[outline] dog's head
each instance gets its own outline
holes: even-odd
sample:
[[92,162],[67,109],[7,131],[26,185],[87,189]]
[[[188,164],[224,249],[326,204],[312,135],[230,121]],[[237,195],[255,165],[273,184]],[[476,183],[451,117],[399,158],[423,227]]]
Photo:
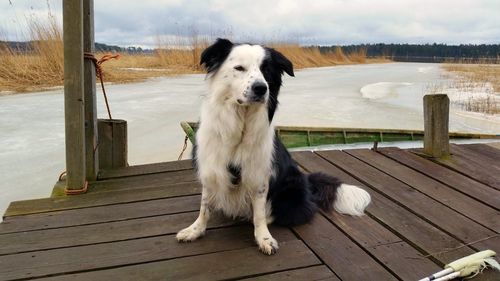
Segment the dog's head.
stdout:
[[259,45],[243,44],[234,44],[226,39],[217,39],[215,43],[203,51],[200,64],[204,65],[208,72],[212,90],[212,94],[216,95],[218,99],[241,106],[248,106],[256,104],[268,104],[271,119],[277,105],[277,96],[281,86],[283,72],[294,77],[293,67],[292,63],[284,56],[276,50]]

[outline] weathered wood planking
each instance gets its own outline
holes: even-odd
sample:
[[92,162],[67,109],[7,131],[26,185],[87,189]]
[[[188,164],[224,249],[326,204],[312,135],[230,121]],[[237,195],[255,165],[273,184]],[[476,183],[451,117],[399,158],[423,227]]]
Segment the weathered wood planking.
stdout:
[[[497,161],[500,159],[500,142],[496,142],[498,143],[475,144],[465,144],[459,146],[462,148],[464,148],[491,159]],[[499,148],[495,148],[495,144],[497,144]]]
[[300,237],[318,256],[331,269],[343,280],[398,280],[391,273],[347,237],[344,234],[321,215],[317,214],[310,223],[309,223],[292,228]]
[[[127,265],[160,260],[164,260],[188,256],[253,247],[255,252],[259,251],[254,245],[253,228],[247,225],[220,229],[209,230],[204,238],[192,243],[178,243],[174,235],[160,236],[109,243],[82,246],[34,252],[0,256],[0,280],[40,277],[56,274],[84,271]],[[273,235],[283,243],[297,239],[289,229],[283,228],[274,228]]]
[[[459,213],[419,192],[405,184],[378,170],[342,151],[322,151],[317,153],[329,161],[348,171],[352,175],[393,200],[398,202],[403,205],[414,213],[431,222],[436,226],[442,229],[466,243],[474,242],[478,240],[493,236],[495,232],[488,229]],[[500,250],[500,245],[491,245],[491,240],[486,240],[478,244],[485,244],[489,245],[494,249]]]
[[468,196],[421,174],[386,157],[373,151],[364,149],[355,149],[353,150],[346,150],[345,152],[381,171],[401,181],[419,191],[460,213],[466,216],[496,232],[500,232],[500,212],[475,200]]
[[331,270],[327,267],[323,265],[318,265],[320,266],[315,266],[304,268],[285,271],[248,278],[241,279],[247,281],[309,281],[320,280],[324,281],[328,280],[333,281],[340,281]]
[[22,216],[11,217],[7,218],[5,222],[0,225],[0,233],[4,233],[25,231],[42,229],[57,228],[72,226],[100,223],[161,215],[199,210],[199,206],[201,201],[201,196],[197,195],[174,198],[170,198],[111,205],[70,210],[58,211]]
[[[92,192],[76,196],[69,196],[50,198],[16,201],[11,203],[5,213],[4,219],[9,221],[11,216],[16,216],[65,210],[85,208],[109,205],[127,203],[157,199],[189,195],[201,194],[201,185],[197,182],[186,182],[178,184],[168,184],[164,186],[141,188],[126,190],[103,192],[96,193]],[[0,234],[2,228],[0,224]]]
[[[370,193],[372,201],[367,210],[368,214],[379,222],[386,228],[411,245],[428,253],[434,253],[463,246],[461,242],[438,229],[425,220],[417,216],[406,209],[391,201],[374,190],[369,186],[363,184],[348,174],[334,166],[329,162],[311,152],[294,152],[292,155],[299,164],[310,171],[315,171],[324,172],[336,176],[344,182],[362,187]],[[470,248],[465,247],[457,250],[433,256],[442,265],[474,252]],[[380,244],[384,244],[387,240],[383,237],[378,237],[381,239]]]
[[120,168],[110,169],[104,169],[99,172],[99,179],[101,180],[115,178],[131,176],[147,175],[150,174],[168,172],[186,170],[193,169],[192,160],[182,160],[180,161],[176,161],[160,163],[137,165]]
[[[6,234],[0,235],[0,255],[58,248],[86,245],[132,239],[161,235],[173,234],[192,223],[197,217],[198,212],[192,212],[151,217],[104,223],[53,229]],[[221,227],[240,224],[246,224],[247,222],[239,221],[226,218],[220,215],[214,215],[208,224],[208,228]]]
[[[481,162],[481,157],[482,156],[478,155],[476,160],[471,162],[469,158],[464,157],[452,150],[454,154],[449,157],[445,158],[437,159],[431,159],[434,161],[449,168],[465,175],[482,183],[498,190],[500,190],[500,177],[494,173],[491,169],[482,165],[478,165],[478,162]],[[417,153],[421,153],[422,151],[420,148],[411,150]]]
[[178,183],[198,181],[194,170],[181,170],[179,171],[173,171],[164,173],[160,173],[117,178],[113,179],[101,180],[90,183],[89,188],[91,192],[101,192],[112,191],[127,190],[135,188],[156,187],[165,186]]
[[56,277],[52,277],[46,280],[90,280],[97,281],[101,280],[105,281],[112,280],[129,280],[133,281],[140,280],[210,280],[233,279],[251,276],[322,264],[317,257],[300,240],[285,242],[280,244],[280,254],[266,257],[261,254],[254,246],[242,249],[213,253],[182,258],[141,264],[98,271],[86,272],[75,274]]
[[425,159],[410,152],[397,148],[380,148],[378,152],[398,162],[424,174],[429,177],[453,188],[488,205],[493,208],[500,210],[500,191],[492,188],[486,185],[445,167]]

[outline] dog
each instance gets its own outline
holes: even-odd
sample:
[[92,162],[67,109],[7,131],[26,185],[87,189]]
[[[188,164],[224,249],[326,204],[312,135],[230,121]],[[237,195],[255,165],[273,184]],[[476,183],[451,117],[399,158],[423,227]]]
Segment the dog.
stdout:
[[177,233],[176,237],[179,242],[192,241],[204,235],[210,214],[215,211],[221,211],[227,216],[235,218],[245,218],[253,222],[255,240],[263,254],[272,255],[278,250],[278,243],[272,236],[268,229],[270,223],[286,226],[298,225],[310,221],[317,210],[331,211],[335,209],[339,213],[359,216],[363,214],[371,199],[369,194],[361,188],[343,183],[336,178],[322,173],[305,174],[301,172],[280,140],[275,134],[273,120],[278,104],[278,97],[284,73],[294,77],[293,65],[283,54],[271,48],[250,44],[235,44],[228,40],[220,38],[202,52],[200,64],[206,68],[209,93],[202,104],[199,129],[196,134],[196,143],[193,147],[193,163],[202,185],[201,205],[199,215],[193,224]]

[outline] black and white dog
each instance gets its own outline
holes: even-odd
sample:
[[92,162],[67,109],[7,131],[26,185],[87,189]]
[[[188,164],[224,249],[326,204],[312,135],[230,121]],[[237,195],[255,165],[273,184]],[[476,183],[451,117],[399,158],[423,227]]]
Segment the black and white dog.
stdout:
[[279,225],[295,225],[307,222],[311,219],[318,208],[328,211],[334,209],[340,213],[358,216],[363,214],[364,210],[370,202],[370,195],[364,190],[358,187],[341,183],[338,179],[324,174],[316,173],[306,175],[301,172],[275,133],[272,120],[278,104],[278,96],[282,81],[283,73],[294,76],[292,63],[276,50],[258,45],[244,44],[235,44],[225,39],[219,39],[201,54],[201,63],[207,68],[210,93],[202,105],[200,123],[193,152],[193,160],[203,187],[201,204],[199,216],[193,224],[177,233],[177,241],[192,241],[203,235],[211,212],[218,209],[230,217],[242,217],[253,220],[255,239],[261,251],[266,254],[274,254],[278,248],[278,243],[270,234],[267,225],[272,222]]

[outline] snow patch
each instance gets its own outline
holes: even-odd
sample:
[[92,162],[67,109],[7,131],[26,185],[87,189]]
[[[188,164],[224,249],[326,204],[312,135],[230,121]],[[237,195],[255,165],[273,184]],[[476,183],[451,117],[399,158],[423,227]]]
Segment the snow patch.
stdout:
[[363,98],[372,99],[379,99],[397,95],[397,89],[403,87],[411,86],[413,83],[405,82],[377,82],[379,83],[374,83],[363,86],[360,90]]

